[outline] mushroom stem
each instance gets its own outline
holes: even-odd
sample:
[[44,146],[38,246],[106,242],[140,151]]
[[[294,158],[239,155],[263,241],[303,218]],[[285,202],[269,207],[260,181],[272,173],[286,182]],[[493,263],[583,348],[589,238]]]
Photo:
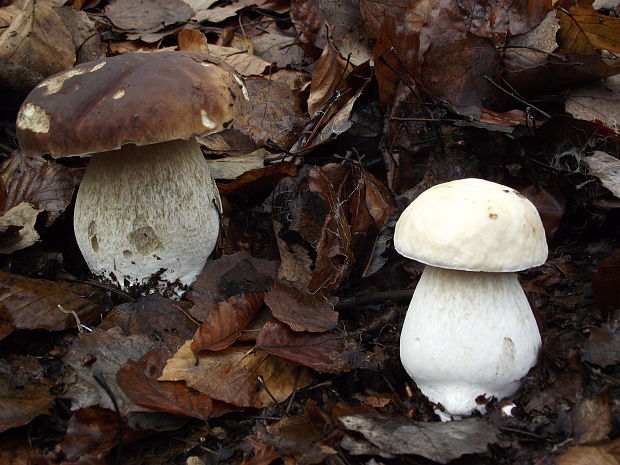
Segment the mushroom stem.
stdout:
[[400,341],[400,352],[402,364],[421,390],[432,402],[441,404],[449,415],[467,415],[480,406],[475,400],[480,396],[502,398],[514,394],[520,385],[519,381],[535,363],[542,342],[532,310],[514,272],[470,272],[426,266],[414,293],[405,319]]
[[219,229],[219,194],[197,142],[193,138],[187,141],[179,140],[144,146],[126,145],[118,150],[93,155],[84,175],[77,195],[74,218],[74,229],[79,248],[92,272],[116,282],[123,289],[144,283],[160,272],[159,280],[165,283],[191,284],[201,271],[217,240]]

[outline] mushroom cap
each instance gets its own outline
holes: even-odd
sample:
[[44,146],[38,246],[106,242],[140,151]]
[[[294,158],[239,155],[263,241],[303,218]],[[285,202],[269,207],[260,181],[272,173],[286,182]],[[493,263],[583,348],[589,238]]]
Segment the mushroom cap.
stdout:
[[512,188],[481,179],[467,178],[437,185],[422,193],[404,211],[397,222],[394,237],[395,248],[400,254],[432,266],[450,269],[470,271],[505,272],[517,271],[540,265],[545,262],[548,252],[544,228],[536,207],[524,196]]
[[110,57],[81,64],[71,69],[47,78],[34,88],[21,106],[17,119],[17,136],[23,152],[30,155],[49,154],[56,158],[115,150],[126,144],[145,145],[219,132],[226,128],[233,118],[235,108],[243,102],[244,89],[241,82],[234,74],[217,65],[209,55],[197,52],[159,52],[155,53],[139,53]]

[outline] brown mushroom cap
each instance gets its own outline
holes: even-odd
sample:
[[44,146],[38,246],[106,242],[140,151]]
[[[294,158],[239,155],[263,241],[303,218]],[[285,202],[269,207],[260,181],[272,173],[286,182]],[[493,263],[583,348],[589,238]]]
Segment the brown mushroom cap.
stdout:
[[215,64],[209,55],[196,52],[160,52],[121,55],[81,64],[69,70],[52,76],[41,82],[28,96],[22,105],[17,120],[17,136],[24,154],[50,154],[55,158],[115,150],[126,144],[145,145],[219,132],[226,128],[233,118],[234,108],[244,100],[240,82],[232,73]]

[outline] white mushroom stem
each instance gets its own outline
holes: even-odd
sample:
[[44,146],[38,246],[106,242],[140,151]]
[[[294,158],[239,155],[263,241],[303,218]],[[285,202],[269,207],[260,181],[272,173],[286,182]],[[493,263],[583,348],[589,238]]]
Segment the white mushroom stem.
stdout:
[[82,180],[77,196],[74,218],[74,229],[79,248],[92,272],[116,282],[123,288],[144,283],[155,274],[161,272],[159,280],[169,284],[178,281],[184,285],[191,284],[201,271],[217,240],[219,229],[219,195],[201,151],[194,138],[188,141],[179,140],[144,146],[127,145],[118,150],[93,155]]
[[422,392],[434,403],[440,403],[449,415],[468,415],[476,408],[483,409],[475,402],[478,396],[501,398],[514,394],[520,385],[520,380],[536,362],[541,340],[536,321],[515,272],[500,273],[460,271],[427,266],[416,288],[405,319],[400,342],[401,362]]

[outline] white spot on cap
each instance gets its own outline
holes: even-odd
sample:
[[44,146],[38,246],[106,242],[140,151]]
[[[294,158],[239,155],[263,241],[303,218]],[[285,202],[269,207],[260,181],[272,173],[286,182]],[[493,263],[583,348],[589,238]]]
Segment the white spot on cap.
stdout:
[[246,86],[245,85],[241,79],[235,75],[233,75],[233,76],[238,83],[242,89],[242,92],[247,102],[248,100],[249,102],[249,97]]
[[21,107],[17,117],[17,126],[23,130],[29,130],[36,133],[48,133],[50,128],[50,118],[43,108],[30,102],[27,102]]
[[114,99],[118,99],[122,98],[125,94],[125,89],[120,89],[116,91],[112,97]]
[[209,119],[205,110],[201,108],[201,117],[203,126],[204,126],[210,130],[216,129],[217,125],[213,121]]
[[211,66],[209,63],[201,62],[201,65],[207,67]]
[[106,65],[107,61],[103,61],[90,68],[76,68],[54,75],[38,84],[36,87],[40,88],[45,87],[44,95],[48,95],[56,93],[62,89],[64,82],[73,77],[100,69]]

